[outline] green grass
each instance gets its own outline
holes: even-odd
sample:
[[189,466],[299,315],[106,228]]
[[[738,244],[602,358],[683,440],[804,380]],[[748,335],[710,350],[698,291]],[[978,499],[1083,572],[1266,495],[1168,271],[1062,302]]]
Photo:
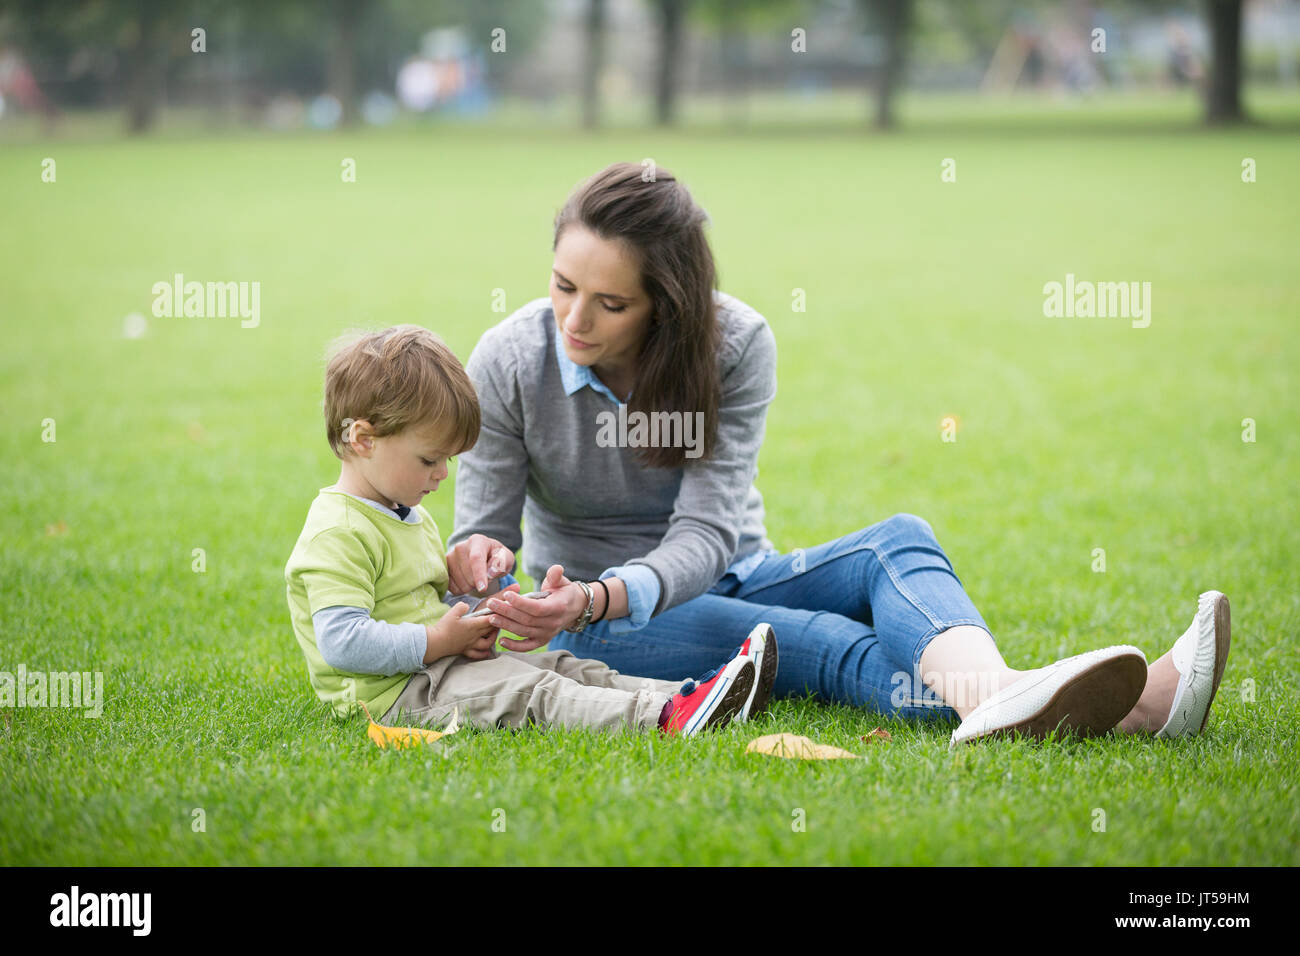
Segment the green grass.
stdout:
[[[493,863],[819,863],[1292,864],[1300,863],[1297,517],[1297,229],[1300,103],[1275,101],[1276,125],[1213,133],[1180,124],[1186,109],[1151,104],[1044,124],[994,111],[982,127],[968,105],[895,136],[860,135],[846,128],[575,132],[565,127],[437,126],[355,134],[20,141],[0,149],[0,322],[0,487],[0,670],[102,670],[107,700],[99,721],[60,709],[0,709],[0,864]],[[344,328],[419,321],[440,333],[463,358],[491,323],[493,290],[504,289],[509,310],[546,293],[550,220],[572,184],[614,160],[649,157],[680,174],[710,214],[723,288],[765,313],[780,344],[779,388],[759,466],[771,537],[784,551],[819,543],[904,510],[928,518],[1013,668],[1113,643],[1136,643],[1153,661],[1189,623],[1199,590],[1219,588],[1233,599],[1234,647],[1206,735],[1169,745],[1138,739],[987,744],[950,755],[947,724],[909,724],[805,699],[778,702],[769,720],[689,742],[635,734],[464,732],[442,749],[382,753],[366,739],[364,719],[337,725],[313,696],[289,625],[281,572],[313,494],[337,476],[318,412],[325,347]],[[150,311],[152,284],[180,271],[190,278],[261,282],[261,327],[220,319],[153,319],[144,338],[123,338],[123,316]],[[1154,317],[1146,330],[1121,319],[1044,319],[1041,287],[1070,273],[1082,279],[1151,281]],[[745,754],[749,738],[780,729],[863,753],[865,760],[806,764]],[[425,502],[446,533],[452,517],[451,485]],[[940,441],[940,419],[960,418],[957,442]],[[341,158],[357,159],[358,183],[339,182]],[[957,159],[958,183],[939,182],[942,158]],[[1257,159],[1258,183],[1239,181],[1244,156]],[[57,183],[39,182],[44,156],[57,159]],[[879,725],[894,739],[865,745],[859,738]],[[808,312],[791,311],[792,289],[806,290]],[[1245,417],[1257,421],[1257,442],[1240,440]],[[206,573],[191,571],[193,548],[206,550]],[[1096,547],[1106,549],[1106,573],[1090,570]],[[41,442],[45,418],[56,420],[57,442]]]

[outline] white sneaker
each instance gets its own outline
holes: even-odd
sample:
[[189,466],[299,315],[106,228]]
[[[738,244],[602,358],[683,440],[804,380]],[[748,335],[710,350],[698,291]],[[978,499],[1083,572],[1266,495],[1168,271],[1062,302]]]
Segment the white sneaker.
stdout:
[[1055,729],[1070,730],[1085,738],[1106,733],[1128,714],[1139,699],[1147,680],[1147,660],[1140,649],[1125,644],[1096,650],[1060,660],[1011,684],[978,705],[962,722],[952,735],[949,750],[955,749],[957,744],[988,736],[1019,733],[1041,740]]
[[1228,598],[1222,593],[1212,590],[1199,594],[1197,612],[1191,625],[1175,643],[1172,652],[1172,660],[1180,676],[1169,718],[1156,734],[1157,738],[1169,739],[1203,732],[1207,723],[1210,706],[1219,686],[1226,663],[1230,642],[1230,615]]

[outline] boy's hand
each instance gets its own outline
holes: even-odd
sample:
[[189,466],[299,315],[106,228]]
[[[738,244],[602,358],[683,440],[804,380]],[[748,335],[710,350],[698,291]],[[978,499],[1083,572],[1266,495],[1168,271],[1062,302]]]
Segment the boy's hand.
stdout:
[[498,629],[491,616],[467,617],[470,608],[464,604],[457,604],[449,609],[435,625],[426,625],[426,652],[423,663],[427,664],[444,657],[461,654],[477,661],[491,656],[491,650],[496,640]]
[[501,644],[509,650],[525,652],[545,645],[561,630],[574,622],[586,607],[587,600],[584,592],[564,575],[562,565],[552,565],[548,572],[540,589],[551,593],[546,600],[529,599],[516,595],[505,597],[492,596],[487,603],[495,612],[490,619],[519,637],[523,640],[502,639]]
[[514,569],[516,556],[499,541],[480,534],[474,534],[447,552],[446,560],[449,576],[449,589],[455,594],[483,592],[491,580]]
[[499,629],[494,628],[489,634],[476,640],[462,652],[463,656],[471,660],[483,660],[491,658],[496,644]]
[[[428,664],[445,656],[462,655],[472,660],[483,660],[492,657],[500,630],[490,615],[468,618],[469,606],[462,603],[451,607],[435,625],[426,626],[427,643],[424,663]],[[500,593],[518,593],[520,586],[515,582]]]

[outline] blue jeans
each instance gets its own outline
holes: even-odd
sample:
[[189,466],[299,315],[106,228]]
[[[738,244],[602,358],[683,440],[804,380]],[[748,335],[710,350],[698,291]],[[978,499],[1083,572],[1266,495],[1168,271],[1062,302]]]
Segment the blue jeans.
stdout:
[[755,625],[767,621],[777,635],[780,662],[773,696],[811,695],[909,719],[957,718],[957,713],[920,681],[920,655],[933,636],[955,625],[987,626],[966,593],[928,523],[915,515],[897,514],[878,523],[819,546],[785,555],[770,554],[743,582],[728,572],[710,591],[653,617],[644,628],[622,636],[611,636],[604,621],[575,634],[561,631],[548,647],[600,660],[623,674],[672,680],[700,675],[728,659]]

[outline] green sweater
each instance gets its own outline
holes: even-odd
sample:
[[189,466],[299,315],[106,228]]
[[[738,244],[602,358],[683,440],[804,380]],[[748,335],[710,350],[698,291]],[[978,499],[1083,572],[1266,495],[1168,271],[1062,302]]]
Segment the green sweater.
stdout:
[[375,509],[341,491],[325,487],[311,504],[304,527],[285,568],[288,602],[295,635],[307,661],[309,679],[319,697],[343,717],[352,715],[363,701],[376,721],[394,704],[411,675],[367,675],[339,671],[325,662],[317,647],[312,615],[323,607],[342,606],[367,608],[374,619],[394,623],[434,624],[449,608],[442,601],[448,585],[444,546],[434,521],[423,506],[415,506],[421,521],[413,525]]

